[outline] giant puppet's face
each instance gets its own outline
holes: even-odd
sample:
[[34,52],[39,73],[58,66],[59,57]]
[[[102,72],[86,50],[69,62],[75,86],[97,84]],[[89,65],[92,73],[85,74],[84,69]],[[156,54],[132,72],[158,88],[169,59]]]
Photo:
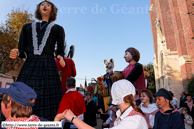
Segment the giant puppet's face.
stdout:
[[133,59],[133,58],[130,52],[126,51],[124,57],[126,62],[130,63]]
[[52,5],[50,3],[46,2],[42,2],[40,6],[40,12],[42,16],[50,16],[52,9]]

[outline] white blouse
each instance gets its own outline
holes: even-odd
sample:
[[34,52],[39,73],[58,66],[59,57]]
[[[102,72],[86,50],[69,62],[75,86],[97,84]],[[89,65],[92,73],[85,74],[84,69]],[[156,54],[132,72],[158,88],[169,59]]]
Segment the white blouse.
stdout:
[[128,116],[129,114],[133,109],[133,108],[131,105],[121,116],[121,111],[119,110],[116,112],[117,118],[114,123],[114,127],[110,128],[111,129],[148,129],[148,127],[146,121],[143,116],[139,115]]

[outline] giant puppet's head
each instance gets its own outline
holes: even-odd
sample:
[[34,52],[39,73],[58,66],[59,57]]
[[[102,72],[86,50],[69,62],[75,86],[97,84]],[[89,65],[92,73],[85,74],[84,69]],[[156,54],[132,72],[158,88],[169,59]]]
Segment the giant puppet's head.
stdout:
[[[138,50],[136,48],[130,47],[126,49],[125,53],[128,52],[130,53],[132,57],[135,62],[138,62],[140,58],[140,54]],[[128,60],[127,62],[129,62]]]
[[96,83],[97,81],[98,94],[99,95],[102,97],[104,96],[104,86],[102,82],[102,77],[98,77]]
[[106,70],[106,72],[110,72],[109,73],[113,71],[114,67],[114,62],[112,58],[108,61],[105,59],[104,60],[104,66]]
[[52,2],[45,0],[41,2],[37,5],[37,7],[35,13],[35,18],[39,19],[37,20],[42,20],[41,9],[40,11],[41,6],[45,3],[51,5],[51,11],[50,15],[49,22],[52,22],[56,20],[57,14],[58,9],[57,8]]

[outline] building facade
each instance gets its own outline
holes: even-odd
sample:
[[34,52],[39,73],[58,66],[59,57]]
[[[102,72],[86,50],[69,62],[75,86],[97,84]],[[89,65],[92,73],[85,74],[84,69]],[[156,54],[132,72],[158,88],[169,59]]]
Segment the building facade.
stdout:
[[177,97],[180,96],[180,91],[185,90],[189,80],[194,74],[194,0],[150,0],[150,4],[151,4],[149,12],[150,16],[151,25],[153,38],[154,52],[155,56],[154,57],[154,63],[156,83],[156,89],[162,88],[166,88],[167,90],[171,90]]
[[11,76],[3,75],[5,74],[0,74],[0,88],[9,88],[10,84],[13,83],[13,78]]

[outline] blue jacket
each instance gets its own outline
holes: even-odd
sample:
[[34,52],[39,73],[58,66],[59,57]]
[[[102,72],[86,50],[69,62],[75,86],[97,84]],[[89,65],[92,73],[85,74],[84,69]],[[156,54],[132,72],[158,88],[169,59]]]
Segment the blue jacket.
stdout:
[[158,111],[155,116],[154,125],[153,129],[185,129],[184,121],[180,113],[177,109],[172,109],[174,110],[169,110],[163,113],[162,111]]

